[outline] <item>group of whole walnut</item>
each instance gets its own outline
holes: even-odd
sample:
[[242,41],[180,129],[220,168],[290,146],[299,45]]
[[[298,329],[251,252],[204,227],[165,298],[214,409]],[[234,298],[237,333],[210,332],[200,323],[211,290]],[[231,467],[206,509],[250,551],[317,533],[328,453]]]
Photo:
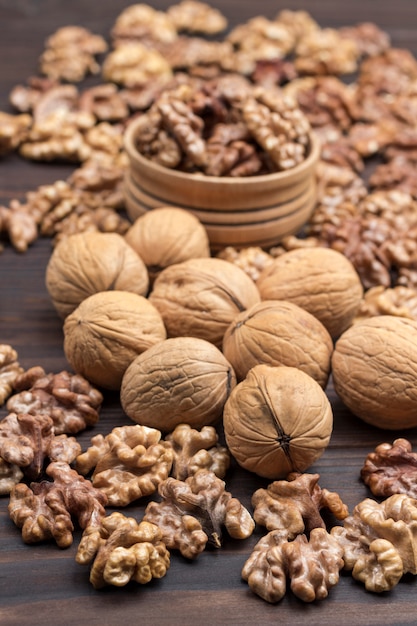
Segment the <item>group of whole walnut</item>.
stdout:
[[[242,575],[253,591],[271,603],[282,599],[289,579],[292,591],[304,602],[325,598],[344,566],[371,591],[391,590],[405,573],[417,574],[416,456],[405,438],[379,446],[366,459],[360,475],[381,503],[367,498],[350,513],[338,495],[318,486],[319,475],[304,473],[325,450],[332,432],[332,412],[325,391],[331,370],[336,391],[353,413],[379,427],[400,428],[414,426],[417,398],[410,381],[417,358],[416,285],[416,187],[411,173],[417,159],[415,126],[417,63],[407,51],[391,48],[388,36],[371,23],[338,30],[321,28],[306,12],[282,11],[273,21],[259,16],[235,28],[222,42],[191,35],[195,30],[212,36],[227,27],[223,15],[203,3],[185,0],[164,13],[142,4],[129,7],[117,18],[112,33],[113,48],[102,63],[104,83],[80,93],[74,83],[101,70],[95,55],[107,52],[106,40],[80,27],[64,27],[49,39],[39,64],[42,75],[13,90],[10,98],[20,115],[0,114],[0,152],[18,150],[24,158],[81,163],[68,180],[42,187],[0,209],[0,229],[21,252],[40,235],[54,236],[54,247],[45,278],[53,304],[64,321],[65,355],[75,373],[48,374],[38,366],[23,372],[13,346],[0,345],[0,401],[10,413],[0,422],[0,490],[10,495],[9,512],[27,544],[52,539],[62,548],[72,544],[75,521],[83,531],[75,559],[91,566],[90,579],[95,588],[163,577],[169,567],[171,549],[192,560],[210,544],[220,547],[223,528],[234,539],[248,539],[257,523],[267,530],[244,565]],[[123,130],[132,116],[144,116],[143,148],[148,145],[150,158],[191,170],[198,168],[194,144],[172,140],[152,106],[160,98],[179,93],[184,84],[194,91],[194,106],[183,118],[196,135],[203,126],[191,126],[198,113],[218,129],[208,153],[215,155],[216,175],[252,175],[263,172],[272,162],[250,143],[239,119],[221,120],[227,103],[239,101],[239,91],[258,86],[297,101],[279,120],[279,129],[288,131],[282,154],[288,154],[296,122],[303,116],[322,139],[318,204],[302,238],[288,237],[273,251],[225,249],[214,259],[203,226],[185,210],[157,208],[131,225],[118,211],[123,207],[122,182],[127,163],[123,148]],[[123,410],[135,423],[95,436],[84,453],[74,435],[97,424],[102,400],[101,388],[120,389]],[[252,495],[253,516],[227,489],[224,480],[232,457],[245,468],[273,481]],[[122,507],[152,493],[160,496],[147,505],[141,522],[105,507]],[[360,175],[367,157],[379,154],[387,162],[377,167],[367,186]],[[328,509],[339,522],[328,531],[320,510]],[[267,138],[278,112],[265,110]],[[220,445],[216,428],[222,419],[227,447]],[[358,71],[356,82],[347,85],[338,77]],[[365,374],[375,376],[375,384],[360,384]],[[405,362],[391,363],[400,348]]]

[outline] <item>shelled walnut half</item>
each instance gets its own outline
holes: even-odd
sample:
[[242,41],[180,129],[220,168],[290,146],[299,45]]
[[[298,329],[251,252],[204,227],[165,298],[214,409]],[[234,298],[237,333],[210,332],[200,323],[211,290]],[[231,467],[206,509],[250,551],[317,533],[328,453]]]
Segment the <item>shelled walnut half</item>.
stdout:
[[404,438],[400,438],[395,440],[392,444],[387,443],[383,443],[377,446],[374,451],[367,455],[360,474],[363,481],[370,489],[374,496],[381,497],[387,497],[398,493],[402,493],[417,499],[417,453],[413,452],[411,442]]
[[275,603],[282,599],[286,592],[288,578],[291,582],[291,589],[298,598],[305,602],[311,602],[315,600],[321,600],[327,597],[330,589],[339,582],[339,572],[343,566],[343,550],[336,540],[323,528],[315,528],[311,532],[308,540],[305,534],[297,535],[293,541],[288,541],[285,531],[275,530],[270,532],[258,542],[242,570],[242,578],[247,581],[252,591],[268,602]]
[[159,485],[159,493],[163,498],[162,502],[152,502],[148,504],[143,519],[156,524],[161,528],[163,540],[169,549],[178,549],[185,558],[194,559],[205,549],[207,542],[217,548],[221,546],[222,538],[222,530],[224,526],[231,537],[237,539],[246,539],[252,534],[255,524],[250,514],[244,506],[225,489],[225,483],[216,476],[212,471],[201,469],[184,481],[169,478]]
[[124,586],[131,580],[141,584],[146,584],[154,578],[162,578],[166,573],[170,564],[170,555],[161,538],[161,532],[157,526],[145,521],[138,523],[135,519],[126,517],[117,511],[101,520],[101,525],[87,527],[82,536],[76,555],[76,561],[80,564],[88,564],[92,562],[90,573],[90,581],[95,588],[99,589],[107,585]]
[[85,475],[94,468],[92,479],[93,486],[105,493],[110,506],[125,506],[135,500],[154,493],[160,483],[168,478],[172,465],[174,453],[170,444],[162,440],[160,431],[140,425],[116,427],[104,438],[100,433],[91,439],[92,446],[85,452],[77,457],[76,463],[78,471]]
[[367,498],[358,504],[355,508],[352,515],[345,519],[342,526],[335,526],[331,531],[332,536],[340,543],[344,550],[343,557],[345,569],[352,571],[352,576],[363,583],[368,591],[377,592],[387,591],[393,588],[405,573],[417,574],[417,500],[404,494],[396,494],[379,503]]

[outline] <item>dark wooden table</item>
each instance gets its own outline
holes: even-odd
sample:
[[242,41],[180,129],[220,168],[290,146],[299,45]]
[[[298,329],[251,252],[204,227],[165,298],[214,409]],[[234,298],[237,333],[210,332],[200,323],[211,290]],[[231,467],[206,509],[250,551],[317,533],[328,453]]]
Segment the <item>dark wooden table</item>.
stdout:
[[[305,624],[415,624],[417,620],[416,577],[406,575],[391,593],[380,595],[368,593],[346,573],[325,601],[305,605],[289,592],[278,605],[270,605],[254,595],[240,577],[241,568],[263,531],[259,528],[249,540],[241,542],[226,539],[222,550],[205,552],[193,563],[173,554],[167,577],[142,587],[133,583],[124,588],[109,588],[95,592],[88,580],[88,569],[77,564],[74,559],[80,533],[76,531],[73,547],[62,551],[53,544],[25,545],[7,513],[8,497],[0,499],[0,622],[1,626],[63,625],[176,624],[253,624],[260,625],[280,623]],[[51,240],[41,238],[24,254],[17,254],[8,243],[0,257],[0,343],[9,343],[17,349],[22,366],[26,368],[40,364],[50,373],[68,368],[62,349],[62,326],[49,300],[44,284],[45,269],[51,250]],[[37,60],[46,37],[59,27],[68,24],[79,24],[106,36],[118,13],[130,3],[125,0],[0,0],[0,110],[11,111],[7,97],[12,87],[37,72]],[[321,26],[340,26],[368,20],[373,21],[391,34],[393,45],[408,48],[417,54],[417,6],[415,0],[348,0],[283,1],[217,0],[211,3],[219,7],[234,26],[260,13],[272,19],[281,8],[308,9]],[[335,417],[334,433],[329,448],[311,470],[319,473],[321,486],[338,492],[352,510],[355,504],[370,494],[358,477],[365,455],[383,441],[391,441],[402,433],[380,431],[367,426],[348,412],[336,397],[330,382],[328,390]],[[0,203],[7,203],[13,198],[22,198],[26,191],[68,176],[71,170],[68,166],[29,163],[12,154],[0,161]],[[92,435],[129,422],[120,407],[117,394],[106,393],[100,422],[95,429],[78,437],[85,448]],[[227,488],[249,508],[251,493],[263,483],[254,476],[234,466],[227,477]],[[139,503],[124,511],[140,519],[144,506]],[[406,433],[413,445],[417,445],[417,428]],[[171,3],[160,0],[151,3],[155,8],[166,9]],[[7,415],[3,407],[0,417]]]

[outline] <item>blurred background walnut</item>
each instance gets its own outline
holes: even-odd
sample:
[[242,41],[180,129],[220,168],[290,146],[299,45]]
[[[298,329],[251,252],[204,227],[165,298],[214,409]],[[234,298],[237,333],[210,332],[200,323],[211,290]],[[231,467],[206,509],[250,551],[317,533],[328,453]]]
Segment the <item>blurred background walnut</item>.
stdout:
[[199,220],[191,213],[184,209],[172,207],[160,207],[147,212],[135,220],[125,236],[125,240],[137,253],[146,265],[152,285],[160,272],[167,267],[191,258],[210,257],[210,250],[208,236],[206,230]]

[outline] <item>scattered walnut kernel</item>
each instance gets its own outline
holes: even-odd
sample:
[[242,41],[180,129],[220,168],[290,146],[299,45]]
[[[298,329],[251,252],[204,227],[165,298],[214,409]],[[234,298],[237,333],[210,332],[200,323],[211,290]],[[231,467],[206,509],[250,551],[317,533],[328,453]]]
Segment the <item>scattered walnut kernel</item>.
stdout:
[[204,426],[199,430],[191,428],[189,424],[179,424],[174,430],[165,437],[165,440],[171,444],[174,455],[173,464],[171,475],[178,480],[184,480],[200,469],[204,469],[212,471],[219,478],[223,479],[230,464],[230,455],[226,447],[222,446],[218,443],[218,436],[214,427],[210,426]]
[[249,558],[245,563],[242,570],[242,578],[247,581],[252,591],[268,602],[275,603],[282,599],[286,592],[286,582],[288,577],[291,581],[291,589],[296,596],[305,602],[310,602],[326,598],[330,589],[338,583],[340,570],[343,566],[343,550],[336,540],[323,528],[316,528],[311,531],[309,539],[303,534],[297,535],[293,541],[289,541],[285,533],[279,530],[274,530],[270,532],[257,543]]
[[359,49],[357,43],[350,39],[342,38],[337,29],[327,28],[315,30],[313,30],[305,35],[298,43],[296,47],[296,51],[295,67],[300,74],[315,75],[332,74],[339,75],[348,74],[356,71],[358,66],[359,54]]
[[99,65],[95,59],[95,55],[105,52],[108,45],[103,37],[91,33],[88,29],[78,26],[63,26],[47,39],[45,49],[40,58],[40,67],[41,73],[54,80],[65,80],[69,82],[80,82],[88,73],[95,74],[99,72]]
[[358,322],[364,319],[378,315],[393,315],[417,320],[417,289],[399,285],[392,288],[387,288],[381,285],[378,285],[367,290],[362,301],[354,322]]
[[77,519],[81,528],[95,527],[100,524],[100,520],[105,514],[106,496],[101,492],[93,488],[90,482],[81,476],[67,464],[63,462],[53,462],[46,469],[46,473],[53,481],[45,480],[38,482],[32,482],[29,487],[23,483],[19,483],[12,489],[8,508],[11,519],[22,531],[22,538],[25,543],[34,543],[46,540],[53,539],[60,548],[67,548],[73,543],[73,518]]
[[295,43],[295,37],[287,25],[278,21],[270,20],[263,16],[256,16],[248,21],[247,23],[236,26],[227,36],[227,41],[231,42],[237,51],[245,54],[255,61],[259,59],[270,59],[283,58],[293,50]]
[[259,247],[250,247],[239,249],[237,249],[231,246],[229,246],[217,253],[217,257],[235,264],[247,273],[252,280],[256,282],[263,270],[273,261],[273,256]]
[[145,511],[144,520],[157,524],[162,530],[162,537],[168,548],[180,550],[181,554],[187,558],[194,558],[204,550],[207,542],[217,547],[221,547],[222,533],[222,526],[226,528],[230,536],[236,539],[243,539],[248,537],[252,534],[255,524],[249,513],[238,500],[225,490],[225,483],[210,470],[201,469],[183,481],[170,478],[160,484],[158,488],[159,493],[163,499],[161,503],[153,502],[149,503]]
[[218,34],[227,28],[227,20],[221,12],[208,4],[197,0],[182,0],[177,4],[171,5],[166,12],[178,31],[186,31],[190,33],[201,33],[211,35]]
[[32,123],[32,116],[25,113],[18,115],[13,115],[0,111],[0,157],[18,148],[26,139],[30,131]]
[[0,421],[0,457],[6,462],[17,466],[22,469],[25,476],[32,480],[37,479],[41,473],[46,459],[53,461],[63,461],[71,464],[82,449],[73,436],[69,438],[65,435],[55,436],[53,421],[48,415],[37,414],[33,415],[22,413],[11,413]]
[[121,94],[116,85],[112,83],[106,83],[97,85],[84,90],[79,97],[78,105],[80,110],[84,110],[93,114],[99,121],[116,122],[126,119],[129,115],[129,109],[127,104]]
[[20,482],[23,477],[23,473],[18,465],[9,463],[0,457],[0,496],[7,495],[10,493],[14,486]]
[[14,387],[17,393],[11,396],[6,405],[8,410],[18,413],[26,413],[40,415],[47,415],[52,418],[55,434],[69,433],[74,434],[98,422],[101,405],[103,398],[101,393],[90,385],[82,376],[71,374],[65,371],[55,374],[51,373],[46,374],[42,367],[37,366],[31,368],[19,376],[15,382]]
[[41,96],[51,88],[59,86],[59,81],[53,80],[46,77],[36,76],[28,77],[26,85],[16,85],[11,91],[9,95],[9,101],[15,109],[21,113],[31,113],[35,105]]
[[0,406],[3,405],[12,392],[14,385],[14,383],[18,376],[24,372],[18,360],[18,353],[13,347],[7,344],[0,344]]
[[259,489],[252,495],[252,504],[254,508],[254,518],[256,522],[264,526],[269,530],[279,530],[287,533],[288,539],[293,539],[296,535],[304,533],[310,534],[313,528],[325,528],[325,524],[320,513],[321,509],[328,509],[338,521],[346,518],[348,514],[347,506],[343,503],[338,494],[321,488],[318,484],[320,476],[316,474],[304,474],[290,473],[287,480],[275,481],[268,485],[267,489]]
[[90,572],[90,581],[95,589],[100,589],[106,585],[125,586],[131,579],[143,585],[149,582],[154,578],[162,578],[166,573],[170,564],[170,555],[161,538],[161,532],[157,526],[145,521],[139,523],[133,518],[127,518],[119,512],[115,512],[102,519],[100,524],[95,526],[87,526],[82,536],[76,555],[76,561],[80,564],[88,564],[93,562]]
[[364,584],[368,591],[377,592],[383,592],[392,589],[399,581],[403,574],[408,573],[417,574],[417,548],[416,537],[417,501],[404,494],[395,494],[378,503],[370,499],[365,499],[356,506],[352,515],[344,519],[343,526],[334,526],[330,532],[343,548],[343,557],[345,569],[352,571],[352,576]]
[[167,60],[155,49],[151,49],[147,47],[142,43],[133,41],[120,44],[108,54],[103,64],[102,73],[105,80],[119,84],[128,87],[133,87],[137,85],[142,85],[148,81],[155,78],[159,80],[164,79],[168,81],[172,76],[171,68]]
[[165,12],[156,10],[149,5],[143,3],[139,3],[127,7],[119,14],[112,28],[111,33],[112,40],[116,44],[121,41],[138,41],[143,40],[150,44],[155,44],[158,42],[171,42],[177,38],[177,30],[175,25],[169,15]]
[[77,469],[84,475],[94,468],[92,479],[93,486],[105,493],[110,506],[125,506],[135,500],[155,492],[159,484],[168,477],[172,466],[174,453],[170,444],[162,440],[160,431],[140,425],[117,427],[105,437],[98,435],[92,439],[92,446],[85,452],[77,457]]
[[356,44],[362,57],[368,57],[375,56],[384,52],[389,49],[391,43],[389,34],[378,27],[375,23],[369,22],[363,22],[352,26],[343,27],[338,29],[339,35],[343,38],[353,40]]
[[416,499],[417,494],[417,454],[412,452],[412,446],[410,442],[403,438],[394,440],[393,444],[385,443],[378,445],[373,452],[367,455],[363,466],[361,470],[361,477],[364,482],[370,489],[374,496],[381,497],[387,497],[396,494],[402,493]]

